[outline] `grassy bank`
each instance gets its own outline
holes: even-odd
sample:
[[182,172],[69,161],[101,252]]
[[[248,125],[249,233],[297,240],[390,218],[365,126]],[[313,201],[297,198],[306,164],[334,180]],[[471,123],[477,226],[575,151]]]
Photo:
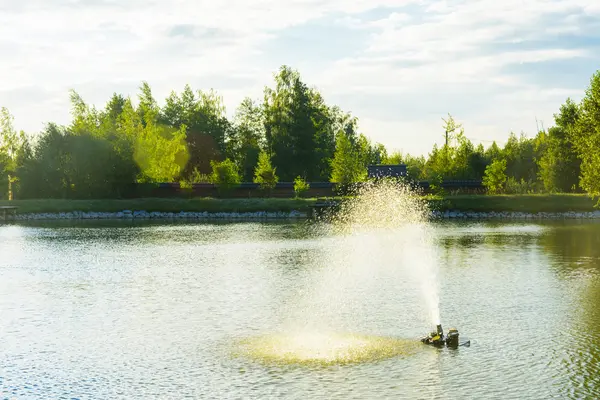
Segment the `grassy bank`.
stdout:
[[[114,199],[100,200],[58,200],[54,199],[40,200],[30,200],[0,201],[0,205],[10,205],[19,207],[18,213],[48,213],[77,211],[88,212],[116,212],[126,210],[138,210],[164,212],[178,212],[182,211],[199,212],[249,212],[264,211],[271,212],[308,211],[309,207],[316,202],[316,199],[257,198],[249,199],[225,199],[203,198],[189,199],[167,198],[144,198],[121,200]],[[426,197],[434,209],[441,210],[453,210],[483,212],[501,211],[528,212],[557,212],[576,211],[581,212],[594,211],[595,201],[585,195],[563,194],[555,195],[462,195],[443,197]]]
[[442,198],[431,197],[430,200],[434,208],[442,211],[449,210],[469,211],[478,212],[525,212],[529,213],[546,212],[566,212],[570,211],[581,212],[588,212],[598,210],[594,207],[597,202],[586,195],[576,194],[535,194],[533,195],[463,195],[449,196]]
[[0,201],[0,206],[9,205],[19,207],[17,212],[22,214],[27,213],[50,213],[80,211],[85,212],[118,212],[123,210],[157,212],[254,212],[261,211],[272,212],[307,211],[310,205],[314,203],[316,199],[281,199],[277,198],[231,199],[198,198],[194,199],[162,198],[143,198],[141,199],[113,199],[91,200],[61,200],[57,199],[39,200],[28,200]]

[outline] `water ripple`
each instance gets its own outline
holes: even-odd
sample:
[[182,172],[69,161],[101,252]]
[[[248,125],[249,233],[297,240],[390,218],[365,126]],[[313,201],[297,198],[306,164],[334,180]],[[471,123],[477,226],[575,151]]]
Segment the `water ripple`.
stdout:
[[[418,278],[420,262],[419,251],[402,248],[408,242],[388,236],[379,243],[368,235],[320,237],[304,227],[282,224],[237,224],[153,224],[134,226],[0,227],[0,398],[37,399],[143,399],[154,398],[343,399],[388,398],[561,399],[600,398],[600,308],[600,279],[597,243],[588,239],[600,233],[600,224],[574,227],[493,225],[468,228],[446,224],[435,229],[434,253],[439,267],[440,315],[446,329],[455,323],[462,335],[471,338],[471,347],[439,350],[421,345],[417,339],[430,328]],[[359,332],[354,341],[335,336],[336,340],[299,342],[276,334],[295,322],[317,332]],[[230,345],[249,338],[254,357],[231,357]],[[269,358],[286,362],[257,362],[256,356]]]

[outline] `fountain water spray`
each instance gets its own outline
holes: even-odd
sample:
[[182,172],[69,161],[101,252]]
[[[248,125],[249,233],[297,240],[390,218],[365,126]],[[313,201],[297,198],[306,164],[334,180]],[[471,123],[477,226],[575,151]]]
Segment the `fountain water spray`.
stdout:
[[458,331],[452,327],[445,337],[440,321],[438,275],[438,261],[434,239],[434,233],[429,223],[430,213],[427,203],[418,192],[406,184],[395,180],[384,179],[357,186],[350,200],[343,203],[340,210],[332,217],[332,226],[343,233],[354,234],[365,230],[382,242],[385,247],[382,252],[390,252],[402,259],[400,264],[420,283],[423,302],[426,306],[425,312],[429,314],[429,322],[433,324],[436,330],[422,340],[423,343],[441,346],[455,347],[470,344],[469,339],[460,344]]
[[365,299],[366,287],[382,274],[411,279],[418,284],[403,286],[409,290],[418,285],[424,301],[419,302],[424,308],[421,313],[426,323],[435,326],[439,325],[440,319],[438,289],[438,261],[432,228],[429,222],[430,211],[425,200],[407,184],[391,180],[382,180],[358,185],[332,214],[323,216],[327,223],[314,225],[320,236],[319,245],[325,250],[319,253],[319,261],[304,278],[305,282],[294,296],[292,305],[282,305],[276,314],[281,318],[280,333],[250,338],[240,343],[243,353],[257,360],[302,363],[341,363],[358,362],[411,354],[417,341],[395,338],[340,334],[336,331],[343,325],[356,327],[356,307],[360,308]]
[[364,233],[375,236],[379,243],[399,259],[394,264],[402,267],[420,284],[423,300],[428,316],[428,322],[435,326],[440,323],[438,284],[438,262],[434,242],[434,233],[429,223],[430,211],[427,203],[418,192],[405,183],[395,180],[384,179],[358,185],[351,190],[352,194],[329,219],[332,227],[338,234],[359,235]]

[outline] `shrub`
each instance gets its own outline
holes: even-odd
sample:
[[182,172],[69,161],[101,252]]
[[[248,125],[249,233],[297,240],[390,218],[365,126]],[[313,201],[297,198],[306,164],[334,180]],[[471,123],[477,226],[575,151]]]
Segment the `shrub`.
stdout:
[[443,183],[443,179],[442,175],[437,174],[430,182],[431,193],[441,196],[445,196],[446,195],[446,191],[444,189],[442,185]]
[[235,163],[229,159],[225,159],[223,162],[211,161],[212,172],[211,179],[211,183],[217,185],[220,193],[223,194],[230,191],[234,187],[240,183],[241,179]]
[[186,178],[179,182],[181,188],[191,189],[193,184],[198,183],[211,183],[213,178],[209,175],[200,173],[195,167],[191,174]]
[[269,156],[264,152],[260,152],[257,165],[255,169],[255,175],[254,182],[259,184],[261,189],[266,192],[270,192],[275,187],[278,182],[279,178],[276,174],[276,169],[272,165]]
[[526,181],[522,178],[520,182],[513,177],[509,177],[506,181],[505,188],[505,192],[508,194],[530,194],[538,192],[538,184],[532,180]]
[[487,188],[488,193],[493,194],[497,194],[502,192],[505,186],[507,179],[506,173],[505,173],[507,164],[506,159],[496,160],[486,167],[483,179],[483,185]]
[[298,198],[303,197],[305,193],[309,190],[310,186],[304,179],[299,176],[294,180],[294,190],[296,198]]

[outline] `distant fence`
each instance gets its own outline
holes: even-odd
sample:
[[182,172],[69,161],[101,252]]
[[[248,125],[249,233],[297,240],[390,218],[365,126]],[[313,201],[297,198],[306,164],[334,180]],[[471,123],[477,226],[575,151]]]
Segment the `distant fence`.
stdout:
[[[136,184],[126,196],[131,198],[140,197],[218,197],[239,198],[264,197],[265,194],[256,183],[245,182],[234,187],[225,194],[220,193],[217,185],[206,183],[197,183],[183,189],[179,183],[141,184]],[[451,193],[479,193],[485,190],[481,181],[469,180],[451,180],[442,182],[442,188]],[[308,197],[328,197],[335,196],[337,184],[329,182],[310,182],[310,187],[304,195]],[[288,198],[295,196],[293,182],[279,182],[269,193],[269,197]],[[421,181],[414,184],[425,193],[431,192],[431,184],[426,181]]]

